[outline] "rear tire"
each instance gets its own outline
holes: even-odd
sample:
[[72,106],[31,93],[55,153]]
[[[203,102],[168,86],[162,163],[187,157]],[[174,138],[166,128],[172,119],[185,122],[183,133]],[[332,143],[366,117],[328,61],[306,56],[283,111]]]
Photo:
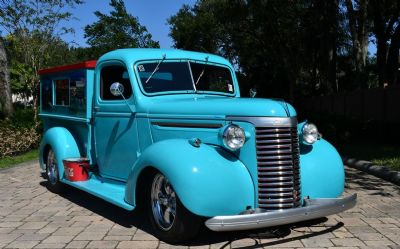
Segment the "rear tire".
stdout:
[[163,241],[170,243],[175,243],[185,241],[194,238],[198,233],[200,227],[201,227],[203,219],[199,216],[192,213],[184,207],[167,178],[161,173],[157,172],[150,177],[151,181],[149,181],[146,190],[147,214],[156,237]]
[[54,152],[51,147],[48,149],[46,160],[46,175],[48,183],[47,186],[50,191],[55,193],[59,193],[63,191],[64,188],[63,183],[60,182],[59,168],[58,167],[57,159]]

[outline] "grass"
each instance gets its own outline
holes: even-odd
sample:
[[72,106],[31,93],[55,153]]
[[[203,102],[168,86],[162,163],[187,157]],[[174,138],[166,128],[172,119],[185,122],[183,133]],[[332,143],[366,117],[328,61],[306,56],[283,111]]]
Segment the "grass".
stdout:
[[400,145],[394,145],[372,144],[364,143],[362,144],[349,144],[338,146],[339,151],[341,155],[356,158],[361,160],[365,160],[370,161],[377,165],[385,166],[390,168],[393,170],[400,171]]
[[25,162],[36,159],[38,159],[38,155],[39,153],[38,149],[35,149],[28,152],[12,157],[7,157],[0,159],[0,168],[4,168],[8,167]]

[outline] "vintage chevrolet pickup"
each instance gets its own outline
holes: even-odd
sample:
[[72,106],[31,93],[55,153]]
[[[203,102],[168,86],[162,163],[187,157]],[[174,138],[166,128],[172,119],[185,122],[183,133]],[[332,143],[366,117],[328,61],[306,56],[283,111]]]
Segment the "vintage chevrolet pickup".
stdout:
[[[57,193],[67,184],[87,192],[127,210],[140,207],[147,216],[156,236],[167,242],[176,242],[193,238],[202,224],[215,231],[243,230],[276,226],[323,217],[352,208],[356,203],[356,195],[340,198],[344,189],[344,169],[341,158],[333,146],[321,138],[315,125],[307,122],[298,123],[295,110],[290,104],[278,100],[255,98],[241,98],[238,84],[233,67],[227,60],[215,55],[178,50],[146,49],[121,49],[104,54],[99,60],[39,70],[41,81],[41,117],[44,124],[44,133],[40,148],[40,168],[46,171],[49,189]],[[66,164],[77,160],[88,164],[81,169],[87,171],[87,177],[80,181],[74,180]]]

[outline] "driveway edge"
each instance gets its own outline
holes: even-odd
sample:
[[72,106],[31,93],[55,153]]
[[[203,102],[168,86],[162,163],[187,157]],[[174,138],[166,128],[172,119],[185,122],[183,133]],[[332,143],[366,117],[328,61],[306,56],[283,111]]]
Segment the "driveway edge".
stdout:
[[0,172],[8,171],[13,169],[15,168],[28,166],[35,163],[39,163],[39,160],[38,159],[35,159],[27,161],[21,163],[10,165],[6,167],[2,168],[0,168]]
[[400,172],[392,170],[388,168],[383,166],[377,165],[369,161],[354,159],[356,158],[344,157],[342,159],[344,164],[352,168],[354,168],[375,176],[395,184],[400,186]]

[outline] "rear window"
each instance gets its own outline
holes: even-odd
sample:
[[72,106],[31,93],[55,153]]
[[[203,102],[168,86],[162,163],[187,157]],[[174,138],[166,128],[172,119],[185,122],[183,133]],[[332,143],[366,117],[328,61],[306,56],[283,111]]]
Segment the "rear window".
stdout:
[[41,110],[47,113],[55,113],[65,115],[71,115],[81,117],[86,117],[86,106],[87,102],[86,97],[86,70],[75,70],[73,71],[62,72],[48,75],[41,75]]

